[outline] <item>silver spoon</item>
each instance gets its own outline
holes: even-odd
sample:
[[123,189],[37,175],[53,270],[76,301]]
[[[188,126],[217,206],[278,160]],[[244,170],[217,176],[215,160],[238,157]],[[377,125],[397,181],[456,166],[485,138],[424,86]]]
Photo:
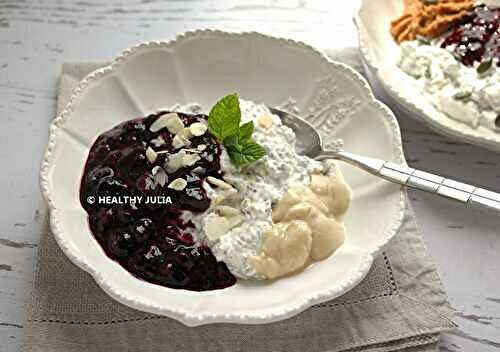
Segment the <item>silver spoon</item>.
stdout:
[[467,204],[482,206],[500,211],[500,194],[467,184],[415,169],[407,166],[373,158],[356,155],[340,149],[336,150],[324,150],[321,137],[314,127],[307,121],[293,114],[274,108],[269,108],[271,112],[279,117],[283,123],[295,132],[298,142],[296,148],[298,153],[318,160],[333,159],[341,160],[394,183],[435,194]]

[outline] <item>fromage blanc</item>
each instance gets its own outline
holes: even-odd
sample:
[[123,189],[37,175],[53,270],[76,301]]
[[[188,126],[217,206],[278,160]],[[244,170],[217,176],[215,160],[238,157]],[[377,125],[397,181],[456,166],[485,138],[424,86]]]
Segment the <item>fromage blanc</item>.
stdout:
[[[208,245],[218,260],[225,263],[233,275],[246,279],[272,279],[284,276],[301,270],[314,261],[326,259],[344,242],[345,231],[342,219],[350,203],[350,191],[336,163],[332,161],[320,162],[295,153],[295,134],[264,106],[240,99],[242,123],[253,121],[255,125],[253,139],[267,149],[267,155],[260,160],[248,166],[238,167],[231,163],[225,150],[221,155],[222,178],[209,178],[203,183],[211,202],[211,207],[204,214],[184,213],[184,219],[194,224],[193,236],[199,242]],[[186,107],[179,107],[182,112]]]
[[436,108],[455,120],[465,123],[474,128],[482,126],[491,130],[500,131],[497,119],[500,113],[500,70],[495,59],[486,72],[478,73],[479,62],[472,67],[465,66],[454,58],[451,52],[438,46],[430,45],[417,41],[406,41],[401,44],[401,55],[398,65],[402,70],[413,78],[416,85],[429,99]]
[[[422,13],[431,14],[427,9],[447,9],[440,20],[434,14],[422,23],[418,17],[416,24],[428,23],[430,27],[433,22],[440,23],[446,31],[424,33],[414,33],[401,43],[401,54],[398,64],[403,71],[413,78],[415,85],[424,93],[437,109],[452,119],[466,124],[474,128],[480,127],[500,132],[500,8],[496,6],[479,5],[472,7],[473,3],[469,1],[442,0],[433,5],[424,5],[421,1],[407,0],[411,3],[417,3]],[[415,28],[404,20],[399,26],[406,31],[411,31]],[[450,4],[454,6],[456,13],[449,8]],[[418,37],[419,34],[426,37]]]

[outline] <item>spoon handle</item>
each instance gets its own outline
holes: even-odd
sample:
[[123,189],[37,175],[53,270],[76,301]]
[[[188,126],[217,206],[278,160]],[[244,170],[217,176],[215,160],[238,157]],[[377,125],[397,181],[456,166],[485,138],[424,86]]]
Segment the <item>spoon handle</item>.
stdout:
[[486,207],[500,212],[500,193],[498,193],[443,177],[430,173],[415,169],[407,166],[369,157],[365,157],[342,151],[325,151],[315,159],[319,160],[330,159],[332,158],[344,161],[361,168],[368,172],[392,182],[420,190],[435,194],[467,204]]

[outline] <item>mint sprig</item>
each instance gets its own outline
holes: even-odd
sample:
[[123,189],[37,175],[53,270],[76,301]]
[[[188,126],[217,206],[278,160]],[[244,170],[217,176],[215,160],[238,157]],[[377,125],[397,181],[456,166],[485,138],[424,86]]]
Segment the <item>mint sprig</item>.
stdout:
[[254,125],[252,121],[246,123],[240,126],[241,118],[241,111],[237,94],[230,94],[218,101],[212,108],[209,114],[208,125],[210,133],[223,144],[230,158],[231,162],[238,166],[245,165],[256,161],[262,158],[267,153],[264,147],[253,141],[251,137],[254,129]]
[[256,161],[263,157],[267,152],[262,146],[255,142],[251,141],[247,141],[246,143],[240,144],[227,145],[226,149],[232,162],[238,165],[243,165],[251,163]]
[[240,141],[246,141],[251,140],[252,132],[253,134],[254,126],[253,121],[250,121],[240,126],[238,136]]
[[226,96],[217,102],[212,108],[209,114],[208,125],[210,131],[214,137],[221,141],[228,137],[238,133],[241,119],[241,109],[240,111],[238,96],[235,94],[231,94]]

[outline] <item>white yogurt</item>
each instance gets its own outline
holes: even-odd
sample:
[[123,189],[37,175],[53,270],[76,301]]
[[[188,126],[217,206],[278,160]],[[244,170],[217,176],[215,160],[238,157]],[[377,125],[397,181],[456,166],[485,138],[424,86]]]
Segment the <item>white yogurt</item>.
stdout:
[[[230,162],[227,152],[223,151],[221,159],[221,164],[224,175],[224,180],[233,186],[238,192],[232,193],[224,189],[212,187],[209,182],[205,182],[204,186],[212,202],[212,207],[206,212],[202,214],[185,213],[183,218],[192,220],[196,227],[196,231],[193,235],[197,241],[208,245],[218,260],[226,263],[232,274],[238,277],[248,279],[262,279],[248,261],[249,257],[257,255],[261,247],[263,233],[272,226],[272,204],[278,201],[289,188],[295,186],[309,186],[312,173],[319,173],[328,174],[332,162],[321,162],[296,154],[294,147],[295,143],[295,135],[291,129],[283,125],[278,117],[271,114],[265,106],[246,101],[240,99],[240,105],[242,113],[242,123],[254,120],[255,128],[252,138],[267,149],[268,153],[260,160],[242,168],[238,168]],[[216,203],[219,196],[225,196],[224,204],[237,208],[243,216],[243,221],[219,237],[214,239],[207,235],[205,229],[208,223],[217,217]],[[268,117],[260,120],[261,115]]]

